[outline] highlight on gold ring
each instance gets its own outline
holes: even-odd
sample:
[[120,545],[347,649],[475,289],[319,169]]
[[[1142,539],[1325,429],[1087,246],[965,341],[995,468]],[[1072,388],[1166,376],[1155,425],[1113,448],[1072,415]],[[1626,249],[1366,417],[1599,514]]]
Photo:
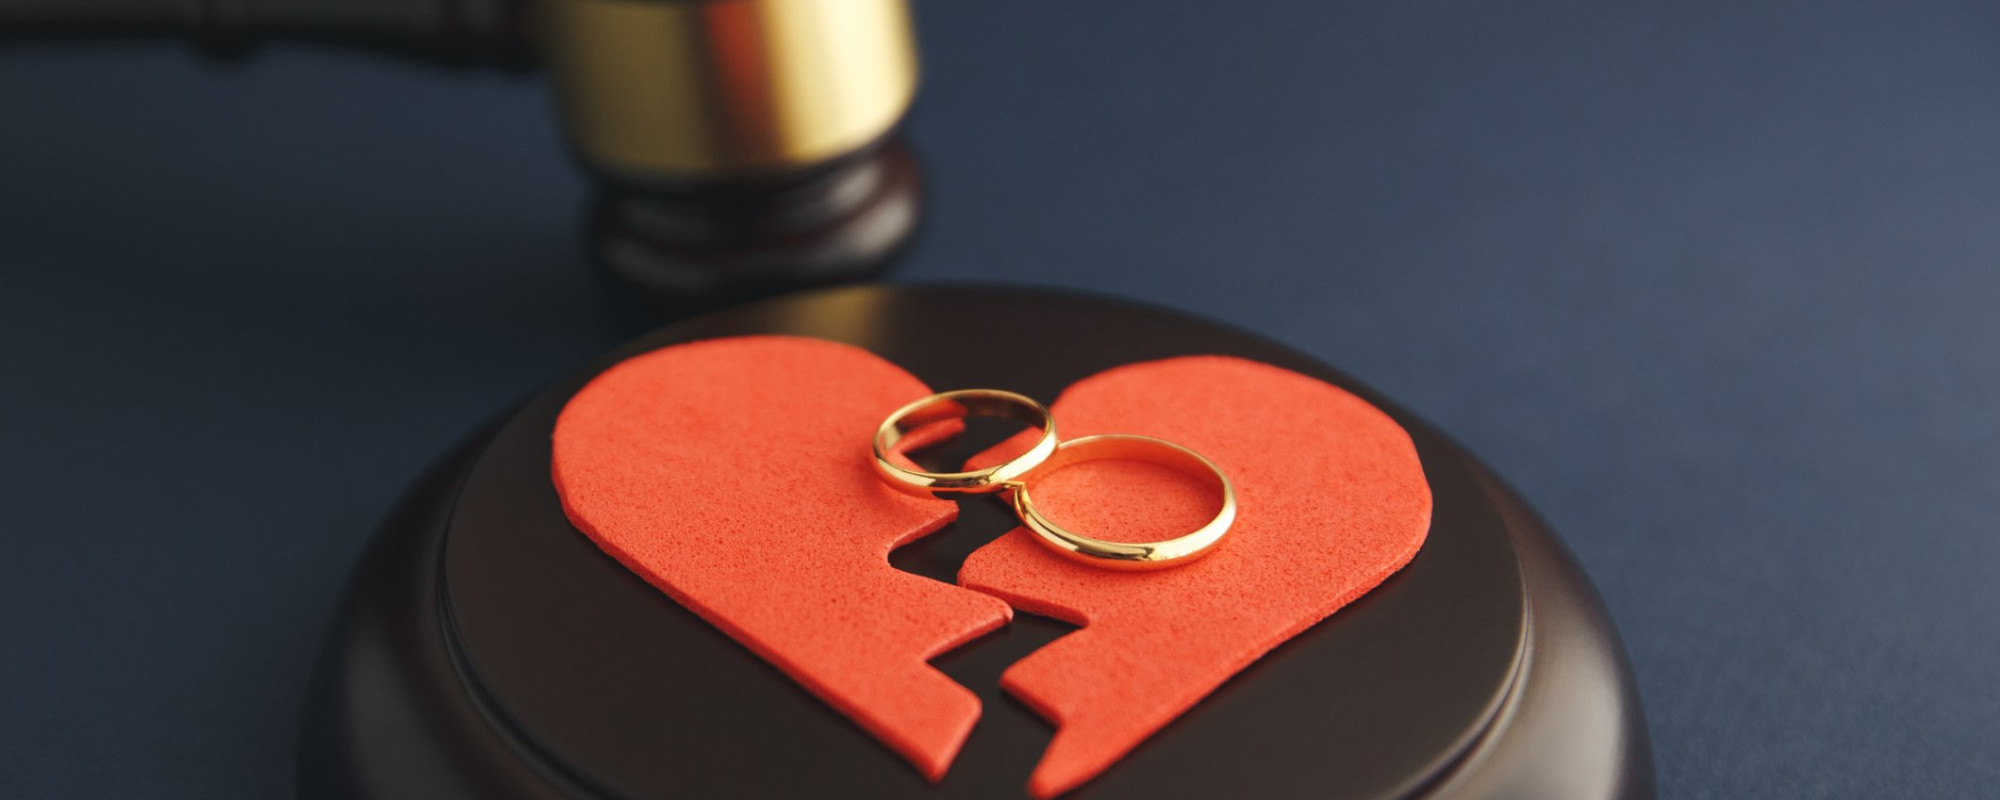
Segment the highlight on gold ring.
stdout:
[[[873,458],[876,471],[893,488],[912,495],[934,497],[943,494],[985,494],[1004,491],[1055,453],[1059,442],[1054,418],[1046,407],[1029,397],[1008,391],[985,389],[946,391],[915,401],[893,412],[881,423],[873,439]],[[929,472],[917,468],[902,455],[896,446],[912,433],[971,416],[1007,417],[1041,429],[1042,435],[1027,451],[1000,464],[967,472]]]
[[1115,542],[1077,534],[1052,521],[1035,506],[1030,485],[1024,482],[1013,487],[1012,502],[1018,516],[1039,541],[1068,558],[1095,566],[1123,570],[1153,570],[1185,564],[1212,552],[1232,526],[1238,509],[1232,483],[1214,462],[1186,447],[1154,437],[1126,434],[1108,434],[1082,437],[1065,442],[1035,471],[1046,474],[1083,461],[1110,459],[1147,461],[1208,478],[1223,500],[1213,519],[1193,532],[1169,540],[1144,543]]

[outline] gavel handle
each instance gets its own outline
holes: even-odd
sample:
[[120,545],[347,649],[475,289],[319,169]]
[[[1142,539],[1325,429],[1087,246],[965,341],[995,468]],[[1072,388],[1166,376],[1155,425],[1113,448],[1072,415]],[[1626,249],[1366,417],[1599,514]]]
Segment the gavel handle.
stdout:
[[264,40],[306,41],[367,50],[449,66],[494,66],[525,69],[535,62],[522,26],[521,0],[0,0],[0,43],[147,38],[183,38],[216,55],[240,55]]

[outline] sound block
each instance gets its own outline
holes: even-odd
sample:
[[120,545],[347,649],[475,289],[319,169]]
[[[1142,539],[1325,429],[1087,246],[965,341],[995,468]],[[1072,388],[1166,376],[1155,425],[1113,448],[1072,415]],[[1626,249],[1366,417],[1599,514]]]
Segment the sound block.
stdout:
[[[1068,625],[1019,613],[1008,627],[939,658],[935,665],[980,696],[985,712],[947,776],[935,785],[819,699],[615,562],[567,523],[549,479],[551,429],[564,402],[602,368],[640,352],[690,340],[752,334],[793,334],[847,342],[872,350],[938,388],[1004,387],[1049,401],[1076,379],[1122,364],[1182,355],[1226,354],[1270,363],[1331,382],[1383,408],[1411,433],[1434,495],[1433,528],[1420,555],[1376,590],[1266,655],[1069,798],[1651,798],[1652,770],[1642,715],[1619,640],[1587,579],[1542,522],[1493,475],[1449,439],[1353,379],[1290,349],[1224,326],[1114,300],[1018,288],[862,286],[790,296],[686,321],[645,336],[550,388],[444,457],[399,503],[357,565],[308,697],[300,743],[298,783],[301,798],[520,798],[524,800],[697,797],[1026,798],[1026,779],[1053,729],[997,687],[1001,670],[1070,630]],[[973,499],[949,527],[892,555],[897,567],[949,582],[970,551],[1016,525],[1000,503]]]

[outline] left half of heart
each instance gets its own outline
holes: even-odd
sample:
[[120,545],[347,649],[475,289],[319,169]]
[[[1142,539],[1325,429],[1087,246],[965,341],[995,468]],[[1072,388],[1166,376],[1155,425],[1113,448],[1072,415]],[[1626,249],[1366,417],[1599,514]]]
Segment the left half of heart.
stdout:
[[757,335],[672,346],[623,361],[596,377],[568,402],[554,428],[552,471],[555,485],[570,521],[626,567],[766,660],[882,741],[933,781],[942,777],[981,714],[978,697],[928,664],[929,659],[1007,624],[1013,612],[1005,602],[988,595],[895,569],[887,559],[894,548],[935,531],[956,518],[955,502],[900,495],[877,479],[863,445],[890,411],[933,391],[916,377],[864,349],[816,339]]

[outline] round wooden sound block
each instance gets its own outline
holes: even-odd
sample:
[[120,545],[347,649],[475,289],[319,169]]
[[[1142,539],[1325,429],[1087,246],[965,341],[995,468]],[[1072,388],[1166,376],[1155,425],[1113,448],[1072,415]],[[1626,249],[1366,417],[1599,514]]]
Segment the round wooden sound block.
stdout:
[[[1411,434],[1433,493],[1433,528],[1415,560],[1372,592],[1267,654],[1070,797],[1651,798],[1653,785],[1645,729],[1620,644],[1593,590],[1559,543],[1497,479],[1450,440],[1354,380],[1285,347],[1181,315],[1098,298],[1019,289],[864,286],[791,296],[683,322],[642,338],[550,388],[446,457],[406,496],[358,565],[309,697],[301,738],[299,785],[302,798],[660,798],[677,797],[1026,798],[1025,781],[1053,728],[998,688],[1003,669],[1070,630],[1070,625],[1019,613],[1008,627],[936,659],[935,666],[980,696],[984,714],[942,783],[932,784],[867,733],[758,657],[621,566],[568,523],[550,481],[551,430],[563,403],[597,372],[623,358],[671,344],[723,336],[789,334],[848,342],[875,352],[936,388],[1002,387],[1050,401],[1072,382],[1114,366],[1181,355],[1224,354],[1270,363],[1335,384],[1384,409]],[[1017,525],[1002,504],[965,501],[956,523],[893,554],[896,567],[950,582],[968,553]]]

